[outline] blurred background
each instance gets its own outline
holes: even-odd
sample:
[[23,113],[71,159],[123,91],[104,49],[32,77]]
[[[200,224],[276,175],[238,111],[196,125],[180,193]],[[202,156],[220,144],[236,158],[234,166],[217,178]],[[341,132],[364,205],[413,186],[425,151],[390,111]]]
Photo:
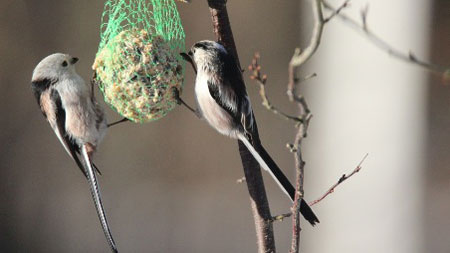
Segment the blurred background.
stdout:
[[[313,229],[303,221],[301,249],[306,252],[450,252],[448,237],[450,222],[450,155],[450,87],[443,85],[441,77],[390,57],[336,17],[327,25],[319,51],[301,70],[302,76],[316,72],[319,76],[301,86],[314,115],[303,147],[306,163],[305,199],[316,199],[343,174],[352,171],[365,154],[370,153],[361,171],[314,208],[322,223]],[[1,0],[0,5],[0,77],[1,93],[0,144],[0,252],[109,252],[91,199],[87,182],[67,155],[42,115],[30,90],[31,71],[42,58],[55,52],[64,52],[81,58],[76,70],[87,80],[92,76],[91,68],[99,42],[99,24],[104,2],[83,0]],[[125,123],[110,129],[95,158],[103,174],[100,178],[103,199],[113,234],[121,252],[256,252],[255,234],[246,185],[235,183],[243,174],[236,142],[221,136],[181,106],[161,120],[147,124]],[[261,53],[262,71],[268,74],[268,91],[272,102],[293,115],[297,110],[286,99],[287,66],[295,47],[306,47],[311,34],[311,3],[307,1],[230,0],[227,5],[242,65],[247,67],[256,51]],[[413,50],[417,56],[441,64],[450,63],[450,2],[446,0],[423,1],[353,0],[344,13],[358,19],[360,10],[369,4],[368,26],[401,51]],[[284,146],[294,138],[294,126],[261,107],[257,86],[247,78],[247,89],[252,101],[262,140],[269,152],[293,181],[295,176],[293,157]],[[186,47],[201,39],[214,39],[206,1],[194,0],[192,4],[178,4],[186,34]],[[290,202],[268,175],[263,174],[273,215],[289,212]],[[291,220],[274,224],[278,252],[287,252],[290,244]],[[193,105],[193,72],[188,68],[183,98]],[[121,118],[107,106],[103,104],[111,121]],[[342,1],[329,1],[337,7]]]

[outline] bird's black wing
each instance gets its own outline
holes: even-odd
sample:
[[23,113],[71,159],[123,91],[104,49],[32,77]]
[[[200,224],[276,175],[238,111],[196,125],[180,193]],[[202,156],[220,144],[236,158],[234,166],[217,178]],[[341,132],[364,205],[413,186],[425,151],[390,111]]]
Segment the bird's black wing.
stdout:
[[66,133],[65,127],[66,113],[62,105],[61,98],[57,90],[52,89],[50,95],[55,107],[55,112],[56,126],[54,130],[66,150],[76,163],[79,168],[84,175],[88,177],[84,168],[83,164],[80,160],[78,155],[80,154],[80,148],[76,142],[68,136],[67,131]]
[[223,85],[217,85],[208,81],[208,86],[210,94],[219,105],[232,116],[236,125],[242,125],[243,130],[252,132],[253,124],[254,123],[253,114],[251,106],[242,77],[242,73],[235,59],[231,55],[224,52],[219,52],[218,57],[218,78],[222,78],[218,81]]
[[59,80],[48,79],[46,78],[44,79],[32,81],[31,85],[32,91],[37,101],[38,105],[39,105],[44,116],[47,118],[47,115],[45,110],[43,110],[43,108],[41,104],[41,98],[42,94],[49,91],[50,86],[58,81]]
[[[217,103],[230,114],[238,125],[242,126],[243,133],[248,142],[250,153],[252,148],[256,153],[254,156],[258,156],[265,162],[265,169],[269,171],[281,188],[288,194],[293,202],[295,194],[295,189],[279,167],[270,156],[261,144],[259,139],[257,127],[249,98],[246,91],[245,85],[242,79],[242,73],[235,59],[231,55],[220,53],[219,57],[221,64],[220,71],[223,71],[220,76],[224,78],[222,81],[223,85],[221,86],[208,83],[210,93]],[[317,217],[305,201],[302,199],[300,210],[303,216],[313,225],[319,222]]]

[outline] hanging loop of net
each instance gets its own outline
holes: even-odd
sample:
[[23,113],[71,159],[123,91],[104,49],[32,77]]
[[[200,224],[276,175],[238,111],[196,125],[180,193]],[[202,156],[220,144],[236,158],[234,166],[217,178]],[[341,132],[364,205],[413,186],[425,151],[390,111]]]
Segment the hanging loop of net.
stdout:
[[163,117],[176,106],[177,101],[173,91],[176,89],[181,92],[184,73],[184,63],[179,55],[185,48],[185,36],[177,8],[173,0],[107,0],[102,17],[101,34],[101,40],[93,67],[95,73],[94,80],[98,85],[103,94],[105,101],[120,114],[134,122],[147,122],[159,119]]

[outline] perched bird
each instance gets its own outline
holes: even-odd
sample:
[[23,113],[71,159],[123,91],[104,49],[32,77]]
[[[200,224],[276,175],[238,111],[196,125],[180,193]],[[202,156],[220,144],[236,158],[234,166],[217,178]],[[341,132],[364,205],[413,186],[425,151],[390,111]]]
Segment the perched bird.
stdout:
[[31,87],[43,114],[46,118],[56,135],[67,152],[88,180],[98,216],[109,245],[113,252],[118,252],[107,222],[106,216],[104,211],[94,168],[99,172],[97,168],[92,161],[92,157],[100,142],[106,134],[107,124],[104,112],[95,99],[93,91],[76,72],[75,64],[79,59],[62,53],[55,53],[43,59],[35,68],[33,72]]
[[[261,144],[258,134],[257,127],[249,98],[247,94],[241,71],[232,55],[230,55],[222,45],[216,42],[204,40],[194,44],[188,53],[182,53],[181,55],[184,59],[192,64],[195,72],[196,72],[195,93],[200,116],[206,120],[210,125],[220,133],[234,139],[242,141],[258,162],[262,168],[269,172],[282,189],[290,198],[293,202],[295,195],[295,189]],[[300,209],[302,215],[313,225],[320,222],[306,202],[302,198]]]

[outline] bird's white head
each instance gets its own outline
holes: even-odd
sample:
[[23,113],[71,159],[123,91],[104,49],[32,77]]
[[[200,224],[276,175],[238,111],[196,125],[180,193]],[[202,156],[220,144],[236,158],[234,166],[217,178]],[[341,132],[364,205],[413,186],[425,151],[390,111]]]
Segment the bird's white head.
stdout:
[[206,65],[215,64],[219,64],[220,59],[220,54],[227,54],[226,49],[220,44],[216,42],[208,40],[204,40],[198,42],[193,45],[188,53],[189,57],[191,57],[198,69],[202,69],[206,67],[212,67]]
[[208,40],[203,40],[194,44],[191,48],[188,54],[194,58],[194,61],[202,60],[203,58],[207,58],[216,56],[216,54],[220,53],[227,53],[225,49],[222,45],[217,42]]
[[39,64],[35,68],[33,72],[32,81],[47,79],[51,79],[55,80],[59,79],[70,78],[74,75],[78,75],[75,70],[75,64],[78,60],[78,58],[70,56],[71,55],[59,53],[51,54],[39,62]]

